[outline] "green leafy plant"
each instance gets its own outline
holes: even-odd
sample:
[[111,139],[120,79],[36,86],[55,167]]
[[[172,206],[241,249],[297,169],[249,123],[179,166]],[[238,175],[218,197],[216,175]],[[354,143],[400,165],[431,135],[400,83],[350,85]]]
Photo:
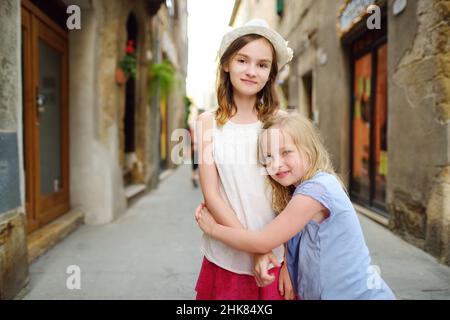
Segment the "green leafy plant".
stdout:
[[152,95],[155,95],[158,91],[162,98],[167,98],[173,89],[175,85],[176,79],[176,74],[175,69],[169,60],[164,60],[160,63],[154,63],[149,65],[150,90]]
[[183,100],[185,108],[185,117],[184,122],[185,128],[188,128],[188,121],[190,114],[191,110],[192,100],[187,96],[183,96]]
[[127,77],[130,77],[134,79],[136,78],[136,70],[137,62],[134,45],[134,41],[130,40],[127,42],[127,46],[125,50],[126,53],[124,57],[120,60],[119,65],[122,69]]

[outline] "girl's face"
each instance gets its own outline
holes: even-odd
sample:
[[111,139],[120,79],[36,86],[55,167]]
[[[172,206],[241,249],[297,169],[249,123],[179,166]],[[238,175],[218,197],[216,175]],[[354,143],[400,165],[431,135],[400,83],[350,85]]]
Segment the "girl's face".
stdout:
[[236,93],[247,96],[251,96],[256,95],[259,91],[263,89],[269,78],[272,62],[272,48],[270,43],[264,38],[260,38],[249,43],[243,47],[233,56],[228,65],[224,67],[225,72],[229,72],[231,82]]
[[263,155],[263,161],[265,164],[268,174],[278,183],[286,187],[292,185],[298,186],[308,167],[307,159],[303,152],[299,151],[290,135],[275,127],[266,130],[261,139],[261,144]]

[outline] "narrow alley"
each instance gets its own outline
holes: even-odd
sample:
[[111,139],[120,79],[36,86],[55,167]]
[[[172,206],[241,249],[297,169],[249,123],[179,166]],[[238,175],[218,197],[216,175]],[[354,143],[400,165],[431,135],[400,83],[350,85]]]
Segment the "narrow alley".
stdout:
[[[450,0],[213,0],[0,0],[0,300],[175,300],[179,303],[196,298],[195,287],[201,267],[205,280],[205,298],[220,300],[260,297],[252,277],[252,256],[223,246],[229,239],[235,246],[250,250],[236,232],[225,236],[214,234],[220,241],[204,239],[204,247],[213,269],[211,278],[201,250],[202,236],[193,212],[202,199],[199,176],[210,208],[221,223],[261,230],[274,217],[272,209],[289,212],[278,219],[277,237],[288,229],[298,217],[298,230],[306,230],[308,213],[327,236],[315,236],[315,246],[308,247],[304,235],[297,250],[299,264],[290,270],[298,294],[307,299],[361,299],[360,291],[372,295],[377,287],[390,299],[395,297],[384,285],[384,280],[400,300],[450,300]],[[336,173],[342,185],[319,181],[323,198],[300,189],[295,191],[315,201],[299,201],[299,208],[287,206],[291,189]],[[264,180],[255,166],[263,161],[272,178],[273,203],[266,201]],[[261,134],[261,128],[282,130],[280,149]],[[330,223],[329,232],[319,224],[345,211],[346,224]],[[208,215],[196,218],[204,230],[220,230],[203,227]],[[364,235],[364,242],[353,209],[357,212]],[[307,247],[314,252],[315,264],[310,261]],[[232,279],[219,280],[221,270]],[[275,287],[268,290],[278,297]],[[180,164],[184,158],[192,164]]]

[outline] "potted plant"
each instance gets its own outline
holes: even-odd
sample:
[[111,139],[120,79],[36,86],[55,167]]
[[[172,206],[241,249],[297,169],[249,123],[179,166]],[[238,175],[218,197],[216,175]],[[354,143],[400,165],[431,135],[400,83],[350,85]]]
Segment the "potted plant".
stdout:
[[125,54],[119,62],[119,68],[116,69],[116,81],[118,84],[122,84],[126,82],[129,77],[135,79],[136,75],[136,67],[137,63],[134,45],[134,40],[129,40],[125,49]]
[[158,91],[162,99],[165,99],[169,95],[173,88],[175,84],[176,78],[175,69],[169,60],[164,60],[160,63],[154,63],[149,65],[150,91],[152,95],[155,95]]

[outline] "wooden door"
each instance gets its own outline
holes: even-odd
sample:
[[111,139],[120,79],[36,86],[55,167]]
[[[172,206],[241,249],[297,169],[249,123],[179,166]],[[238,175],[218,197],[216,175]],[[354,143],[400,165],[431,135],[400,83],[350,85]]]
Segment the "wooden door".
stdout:
[[68,43],[67,32],[59,26],[29,1],[22,1],[22,75],[23,97],[24,149],[24,166],[26,185],[26,211],[28,223],[28,232],[34,231],[69,210],[69,149],[68,106]]
[[353,72],[352,77],[352,139],[351,173],[350,193],[353,200],[373,209],[379,213],[387,216],[386,205],[386,186],[388,166],[387,125],[388,121],[387,90],[387,51],[388,45],[383,37],[378,41],[367,41],[372,39],[367,37],[359,42],[366,41],[361,53],[354,58],[351,63]]
[[352,148],[353,152],[352,159],[352,180],[351,187],[352,195],[357,196],[359,200],[370,204],[371,193],[370,189],[371,185],[370,177],[371,177],[370,169],[371,147],[370,141],[371,121],[371,111],[372,65],[372,54],[368,53],[357,59],[354,64],[354,73],[353,94],[354,100],[352,126],[353,133],[352,136]]

